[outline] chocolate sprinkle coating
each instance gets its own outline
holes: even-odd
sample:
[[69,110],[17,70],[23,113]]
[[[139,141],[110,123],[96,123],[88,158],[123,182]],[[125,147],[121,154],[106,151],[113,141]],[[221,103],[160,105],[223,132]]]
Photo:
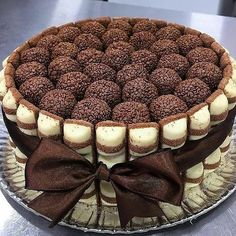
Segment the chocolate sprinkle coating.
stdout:
[[73,43],[76,37],[81,33],[80,29],[76,28],[78,27],[69,26],[68,27],[64,27],[60,29],[57,35],[60,38],[64,41],[66,42],[70,42]]
[[187,55],[188,52],[197,47],[199,47],[203,45],[203,43],[201,39],[196,35],[186,34],[188,35],[184,35],[177,39],[176,42],[178,44],[180,52],[183,55]]
[[57,36],[55,35],[48,35],[43,37],[38,41],[37,46],[38,47],[40,47],[45,48],[51,52],[54,47],[61,42],[63,41]]
[[110,22],[107,28],[108,30],[111,29],[118,29],[122,30],[128,34],[126,35],[131,35],[132,31],[132,27],[127,21],[123,20],[114,20]]
[[153,34],[156,34],[157,30],[157,28],[156,24],[149,20],[142,20],[138,22],[134,25],[133,29],[133,33],[138,33],[143,31],[147,31]]
[[82,99],[84,95],[85,91],[90,84],[91,84],[91,80],[84,74],[80,72],[69,72],[71,73],[67,73],[61,76],[57,83],[56,88],[70,91],[77,99],[78,100]]
[[42,64],[32,61],[34,62],[30,62],[23,64],[20,65],[15,72],[15,81],[18,86],[19,86],[27,80],[33,77],[38,76],[46,77],[47,75],[47,71],[46,67]]
[[130,38],[130,42],[136,50],[143,49],[149,49],[156,40],[155,36],[151,33],[146,31],[141,31],[143,32],[134,33]]
[[144,65],[142,64],[130,64],[123,67],[122,70],[118,71],[116,81],[117,85],[118,84],[122,87],[129,81],[139,78],[147,79],[148,75],[148,73]]
[[115,42],[122,41],[128,42],[129,38],[127,34],[123,31],[119,29],[111,29],[109,30],[105,33],[104,34],[102,37],[103,42],[105,46],[106,47],[107,47],[111,44]]
[[211,49],[210,48],[198,47],[194,49],[193,49],[188,53],[186,57],[190,63],[191,64],[193,64],[199,62],[209,62],[217,65],[219,61],[217,54]]
[[200,63],[195,63],[195,64],[191,66],[186,76],[187,79],[190,79],[197,78],[201,80],[207,84],[211,90],[211,91],[215,91],[213,90],[216,89],[219,83],[223,77],[222,72],[219,67],[218,67],[212,63],[206,62],[198,62]]
[[104,80],[100,80],[92,83],[86,90],[84,98],[95,98],[103,100],[107,102],[107,103],[110,107],[114,107],[116,105],[121,102],[121,91],[119,86],[115,83],[111,81]]
[[204,82],[199,79],[195,78],[196,79],[190,79],[182,81],[176,88],[174,94],[177,96],[187,104],[188,108],[192,108],[192,107],[205,101],[211,94],[211,92],[208,86]]
[[74,42],[80,51],[84,50],[88,48],[94,48],[98,50],[102,51],[103,47],[102,43],[99,39],[99,38],[91,34],[81,34],[75,38]]
[[112,113],[112,120],[118,122],[124,122],[125,124],[140,123],[144,122],[148,122],[150,121],[150,117],[148,108],[145,104],[137,102],[124,102],[115,106]]
[[75,106],[71,116],[72,119],[83,120],[90,122],[93,124],[95,124],[101,121],[110,120],[111,118],[111,110],[107,103],[105,101],[95,98],[88,98],[78,102]]
[[88,76],[89,76],[93,83],[95,81],[102,80],[115,81],[116,77],[116,72],[110,67],[104,64],[100,63],[92,63],[85,67],[86,68],[82,71]]
[[103,25],[96,21],[88,21],[90,22],[85,22],[87,23],[82,24],[81,29],[82,33],[90,34],[94,35],[99,38],[101,38],[104,33],[105,33],[106,29]]
[[21,63],[23,64],[25,63],[34,61],[45,65],[47,66],[49,64],[50,60],[50,54],[48,50],[44,48],[40,48],[36,47],[34,48],[30,48],[26,50],[21,53]]
[[32,103],[36,106],[38,106],[40,102],[42,97],[49,91],[54,89],[54,86],[51,81],[46,78],[47,77],[41,77],[37,76],[29,79],[22,84],[21,85],[19,88],[19,92],[23,95],[24,99]]
[[188,108],[184,101],[183,101],[179,98],[173,95],[169,94],[170,95],[163,95],[159,97],[152,101],[152,102],[150,105],[150,113],[153,121],[158,122],[162,119],[169,116],[174,115],[181,113],[185,113],[188,109]]
[[161,28],[158,32],[157,30],[156,37],[158,39],[167,39],[175,41],[177,39],[182,35],[180,31],[176,28],[172,26],[168,26]]
[[68,57],[65,57],[62,56],[58,57],[51,62],[48,67],[48,71],[49,77],[52,82],[56,83],[58,79],[59,79],[61,75],[71,72],[79,71],[80,70],[79,65],[76,61]]
[[72,57],[70,58],[75,59],[77,55],[78,51],[78,49],[76,45],[72,43],[68,42],[62,42],[60,43],[53,48],[52,53],[52,59],[54,59],[59,56],[63,56]]
[[161,56],[170,54],[174,53],[178,54],[179,53],[179,49],[177,43],[173,41],[168,39],[162,39],[164,40],[159,40],[157,41],[151,46],[150,51],[156,54],[156,55],[159,60]]
[[130,55],[127,53],[123,51],[112,49],[111,49],[103,55],[102,59],[102,63],[107,65],[111,67],[112,68],[117,71],[120,70],[126,65],[130,63]]
[[163,95],[168,94],[172,94],[174,91],[176,86],[182,81],[180,77],[177,72],[169,68],[157,68],[157,69],[153,71],[149,77],[150,82],[151,82],[156,86],[159,93],[159,94]]
[[185,75],[189,68],[189,63],[185,57],[178,54],[169,54],[161,57],[158,63],[158,67],[161,68],[169,68],[175,70],[181,77]]
[[88,49],[81,51],[77,56],[77,60],[80,66],[83,68],[87,66],[91,63],[100,63],[104,54],[102,51],[97,50],[93,48],[88,48]]
[[140,78],[133,80],[126,83],[123,89],[122,93],[122,97],[123,101],[132,101],[137,102],[144,103],[147,105],[149,105],[153,99],[157,98],[158,96],[158,92],[156,87],[152,83],[148,82],[144,79]]
[[157,64],[157,58],[155,54],[145,49],[141,50],[139,50],[132,53],[131,55],[131,59],[132,63],[136,63],[134,64],[140,63],[144,65],[146,69],[150,72],[154,70]]
[[115,42],[111,44],[110,44],[106,50],[106,52],[107,52],[113,49],[116,50],[117,50],[117,49],[125,52],[130,54],[135,51],[134,47],[130,44],[127,42],[121,41],[117,41],[119,42]]
[[76,100],[73,94],[66,90],[63,90],[55,89],[46,93],[41,100],[39,106],[40,109],[45,110],[52,113],[65,119],[70,117],[72,111],[76,103]]

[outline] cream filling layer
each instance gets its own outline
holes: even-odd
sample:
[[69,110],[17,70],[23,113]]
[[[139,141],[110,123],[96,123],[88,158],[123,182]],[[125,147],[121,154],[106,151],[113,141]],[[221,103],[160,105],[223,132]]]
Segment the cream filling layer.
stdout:
[[226,110],[227,112],[228,106],[228,101],[226,96],[222,93],[223,94],[218,95],[215,99],[210,105],[210,114],[213,115],[219,115],[225,112]]
[[30,124],[34,124],[37,123],[37,122],[34,111],[31,110],[26,106],[22,104],[20,104],[17,109],[16,115],[18,120],[24,123]]

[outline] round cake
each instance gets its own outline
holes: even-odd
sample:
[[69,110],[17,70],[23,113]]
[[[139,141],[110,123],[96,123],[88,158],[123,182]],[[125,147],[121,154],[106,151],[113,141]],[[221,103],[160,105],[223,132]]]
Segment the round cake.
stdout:
[[[103,218],[98,210],[92,218],[98,228],[102,221],[105,227],[127,226],[127,224],[137,225],[140,217],[150,223],[150,217],[160,217],[160,211],[172,221],[180,219],[184,214],[180,206],[192,190],[199,187],[209,175],[219,167],[229,148],[232,125],[236,111],[236,63],[227,50],[208,35],[184,26],[163,21],[144,18],[119,18],[102,17],[94,19],[89,19],[49,28],[25,42],[13,51],[3,62],[3,68],[0,74],[0,98],[2,105],[4,119],[10,135],[9,139],[15,154],[15,161],[19,166],[19,171],[26,172],[26,188],[38,191],[47,191],[49,187],[42,187],[51,177],[55,182],[54,191],[63,190],[69,191],[80,188],[81,193],[70,202],[70,209],[58,209],[65,214],[52,214],[53,210],[43,211],[41,204],[48,204],[41,197],[40,204],[38,194],[32,196],[29,206],[50,218],[56,223],[65,217],[72,207],[76,207],[77,202],[106,208],[113,217]],[[76,185],[69,176],[66,183],[62,189],[54,174],[60,167],[66,171],[76,165],[79,166],[83,180]],[[75,221],[81,219],[77,209],[70,213]],[[131,208],[127,210],[128,202],[139,204],[139,209]],[[40,169],[45,163],[45,177],[39,175]],[[71,153],[69,161],[63,160],[63,153]],[[118,211],[117,215],[112,215],[112,211],[117,207]],[[94,179],[84,178],[91,172]],[[42,153],[43,160],[36,160]],[[39,177],[38,182],[34,182],[35,176]],[[175,179],[171,183],[167,183],[171,178]],[[82,162],[77,164],[76,157]],[[161,160],[167,154],[166,161]],[[161,194],[160,185],[164,189]],[[171,166],[166,167],[169,161]],[[118,179],[117,172],[121,173]]]

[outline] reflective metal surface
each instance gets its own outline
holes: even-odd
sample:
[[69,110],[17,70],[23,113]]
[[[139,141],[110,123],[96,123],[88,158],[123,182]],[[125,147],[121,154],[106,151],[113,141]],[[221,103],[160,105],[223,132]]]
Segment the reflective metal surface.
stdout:
[[[227,48],[234,57],[236,57],[236,19],[232,18],[194,13],[188,13],[139,7],[129,6],[86,0],[72,0],[68,1],[58,0],[42,0],[38,1],[28,0],[8,0],[4,1],[0,1],[0,62],[14,49],[21,43],[47,27],[60,24],[88,17],[94,17],[107,15],[112,16],[140,16],[152,18],[158,18],[186,25],[207,33],[216,38],[221,44]],[[7,201],[0,192],[0,236],[22,235],[83,235],[86,233],[60,226],[50,229],[48,227],[48,221],[34,215],[26,210],[16,203],[10,198],[6,196]],[[179,226],[173,229],[163,231],[158,235],[203,235],[208,234],[208,236],[214,235],[236,235],[236,195],[234,194],[228,199],[222,205],[201,218],[190,223]],[[5,129],[2,123],[0,125],[0,140],[2,141],[2,134]],[[149,234],[157,235],[153,232]],[[87,235],[93,235],[91,232]]]

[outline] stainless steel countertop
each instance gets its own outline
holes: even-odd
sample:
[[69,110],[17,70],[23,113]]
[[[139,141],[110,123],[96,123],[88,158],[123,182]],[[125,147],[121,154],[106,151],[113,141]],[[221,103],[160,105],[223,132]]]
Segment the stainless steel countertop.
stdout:
[[[61,24],[89,17],[108,16],[139,16],[153,18],[157,18],[186,25],[207,33],[214,37],[236,57],[236,19],[227,17],[194,13],[171,11],[160,9],[139,7],[86,0],[72,0],[68,1],[58,0],[41,0],[37,1],[29,0],[0,0],[0,62],[14,49],[21,43],[42,30],[50,26]],[[47,221],[28,212],[17,204],[10,198],[5,199],[0,191],[0,236],[10,236],[15,235],[19,236],[38,235],[55,235],[59,236],[64,235],[84,235],[83,232],[59,226],[49,229]],[[162,231],[157,235],[206,235],[210,236],[225,235],[236,235],[236,193],[233,196],[217,208],[208,214],[193,222],[179,226],[173,229]],[[4,125],[0,121],[0,130],[4,130]],[[156,236],[156,233],[151,234]]]

